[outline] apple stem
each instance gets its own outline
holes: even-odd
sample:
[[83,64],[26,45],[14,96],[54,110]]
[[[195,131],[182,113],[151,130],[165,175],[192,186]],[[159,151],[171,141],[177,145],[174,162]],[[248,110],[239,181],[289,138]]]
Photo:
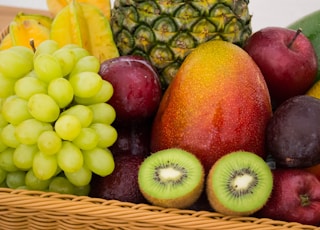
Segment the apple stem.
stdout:
[[298,36],[302,31],[302,29],[300,28],[298,28],[295,34],[295,35],[288,45],[289,50],[290,49],[292,45]]

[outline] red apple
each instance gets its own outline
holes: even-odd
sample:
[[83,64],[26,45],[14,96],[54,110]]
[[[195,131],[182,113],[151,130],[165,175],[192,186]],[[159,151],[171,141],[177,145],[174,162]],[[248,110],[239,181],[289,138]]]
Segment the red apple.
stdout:
[[314,82],[316,78],[318,66],[316,52],[310,40],[299,30],[297,31],[285,28],[277,27],[268,27],[258,31],[251,35],[243,47],[258,65],[265,78],[266,82],[268,86],[272,102],[275,107],[287,99],[294,96],[304,94],[311,86]]
[[276,169],[271,172],[273,172],[274,182],[272,194],[267,203],[256,215],[261,218],[262,217],[291,222],[297,222],[309,225],[320,226],[320,181],[312,174],[301,169]]

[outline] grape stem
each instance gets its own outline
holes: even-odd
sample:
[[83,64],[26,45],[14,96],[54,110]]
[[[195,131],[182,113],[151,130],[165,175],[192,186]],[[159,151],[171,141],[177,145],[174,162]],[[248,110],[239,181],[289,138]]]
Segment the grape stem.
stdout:
[[30,39],[29,43],[34,53],[35,52],[36,52],[35,44],[33,39]]

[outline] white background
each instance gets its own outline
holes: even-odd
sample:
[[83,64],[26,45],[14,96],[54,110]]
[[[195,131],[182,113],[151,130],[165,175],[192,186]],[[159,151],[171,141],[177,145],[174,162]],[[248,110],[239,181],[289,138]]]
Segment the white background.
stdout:
[[[253,16],[252,21],[252,27],[253,31],[255,31],[268,26],[280,26],[284,27],[290,24],[297,19],[303,16],[316,10],[320,9],[320,0],[251,0],[249,4],[249,8],[250,12]],[[30,8],[46,10],[46,0],[0,0],[0,5],[13,6]]]

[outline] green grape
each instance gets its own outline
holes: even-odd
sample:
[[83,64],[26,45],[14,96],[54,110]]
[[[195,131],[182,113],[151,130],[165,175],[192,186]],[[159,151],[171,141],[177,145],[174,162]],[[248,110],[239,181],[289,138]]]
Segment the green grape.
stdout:
[[41,180],[47,180],[53,177],[56,173],[58,165],[57,163],[57,159],[55,155],[48,155],[43,153],[39,151],[34,155],[32,168],[35,176]]
[[0,83],[1,89],[0,94],[0,98],[5,98],[10,96],[14,94],[14,88],[15,82],[16,80],[11,78],[5,77],[0,71]]
[[65,175],[68,180],[74,185],[78,187],[87,185],[90,183],[92,176],[92,171],[90,170],[85,166],[82,166],[78,171],[70,173],[69,172],[65,172]]
[[110,150],[105,148],[93,148],[95,149],[87,150],[83,150],[84,162],[85,164],[88,168],[90,170],[94,173],[98,175],[103,177],[108,175],[112,173],[114,169],[115,165],[114,161],[113,156]]
[[2,106],[4,102],[6,99],[7,98],[0,98],[0,113],[2,110]]
[[39,79],[46,83],[48,83],[52,80],[58,78],[63,77],[62,69],[59,62],[56,57],[50,54],[40,54],[35,58],[34,63],[34,70],[36,73]]
[[24,46],[14,46],[10,47],[10,50],[16,52],[20,54],[26,59],[31,59],[31,61],[33,61],[32,58],[34,57],[34,53],[32,49]]
[[46,94],[38,93],[40,94],[35,94],[29,98],[28,103],[28,110],[32,116],[36,119],[40,121],[47,122],[52,122],[56,120],[59,117],[60,113],[60,109],[58,105],[53,98]]
[[70,83],[72,86],[74,91],[74,95],[79,97],[84,98],[92,97],[98,93],[102,86],[103,81],[101,77],[98,73],[92,72],[81,72],[70,76],[69,79]]
[[59,61],[62,71],[62,75],[65,76],[69,75],[73,69],[75,65],[75,57],[71,49],[62,47],[54,52],[52,55]]
[[90,191],[90,184],[83,186],[75,186],[74,189],[74,195],[81,196],[88,196]]
[[51,81],[48,86],[48,95],[53,98],[60,108],[64,108],[68,106],[72,101],[74,96],[73,89],[69,81],[65,78],[58,78]]
[[0,168],[8,172],[13,172],[18,170],[18,169],[14,164],[13,160],[13,156],[14,148],[8,148],[1,152],[0,153]]
[[96,103],[98,104],[93,104],[88,106],[93,112],[93,123],[104,123],[110,125],[115,120],[116,116],[116,112],[115,110],[110,104],[106,103]]
[[75,65],[77,65],[76,63],[82,58],[90,55],[90,53],[84,48],[80,47],[76,47],[72,45],[65,45],[64,48],[70,48],[75,58]]
[[7,186],[10,188],[16,189],[17,188],[25,185],[25,178],[26,172],[19,170],[18,171],[10,172],[7,173],[6,182]]
[[72,115],[66,114],[60,116],[55,123],[54,127],[56,132],[59,136],[61,139],[66,140],[72,141],[74,139],[79,135],[82,127],[81,128],[81,123],[79,119],[76,116]]
[[5,127],[8,123],[8,122],[3,116],[2,111],[0,114],[0,128],[1,128]]
[[38,145],[39,150],[45,154],[47,154],[51,155],[57,153],[60,149],[62,145],[62,141],[61,139],[55,131],[51,130],[46,130],[48,131],[43,131],[40,135],[37,142],[37,147]]
[[78,104],[87,105],[99,103],[106,102],[111,98],[114,92],[114,90],[112,84],[107,81],[103,80],[101,88],[98,92],[98,93],[93,96],[94,97],[83,98],[75,96],[74,98],[75,100]]
[[74,144],[78,147],[83,150],[88,150],[92,149],[98,145],[99,141],[99,136],[95,130],[91,128],[82,128],[80,134],[71,142]]
[[65,172],[75,172],[79,170],[83,165],[83,156],[81,150],[76,146],[72,143],[68,141],[63,141],[62,145],[60,149],[57,154],[57,161],[60,168]]
[[59,43],[54,40],[50,40],[50,39],[42,42],[38,45],[33,57],[34,59],[41,54],[52,54],[57,50],[59,49]]
[[24,99],[17,97],[14,96],[5,101],[2,107],[2,114],[4,118],[8,122],[14,125],[17,125],[23,121],[32,118],[32,117],[28,110],[28,101]]
[[1,184],[6,181],[7,173],[7,171],[6,171],[0,167],[0,184]]
[[37,145],[29,145],[21,144],[17,146],[13,153],[13,162],[15,166],[21,170],[28,170],[32,168],[34,155],[39,151]]
[[101,148],[105,148],[109,147],[113,145],[117,139],[118,136],[117,131],[113,126],[102,123],[94,123],[89,127],[92,128],[97,132],[97,133],[99,137],[99,141],[97,146]]
[[[29,51],[32,52],[32,50],[27,48],[28,47],[21,47],[19,48],[12,49],[12,48],[0,51],[0,71],[4,76],[5,77],[9,78],[16,79],[23,77],[33,69],[33,58],[30,58]],[[33,57],[33,52],[32,55]]]
[[100,64],[99,59],[94,56],[88,55],[90,56],[85,56],[78,60],[73,69],[69,76],[71,76],[78,73],[85,72],[93,72],[98,73],[98,72],[100,69]]
[[16,130],[16,127],[13,125],[9,123],[6,126],[1,129],[1,131],[0,136],[3,143],[5,145],[12,148],[16,148],[20,143],[20,142],[17,138],[15,134]]
[[74,194],[74,185],[64,177],[60,176],[53,178],[50,184],[49,185],[49,190],[50,192],[54,192],[62,194]]
[[15,82],[14,89],[15,94],[19,97],[27,100],[33,95],[39,93],[47,93],[47,85],[42,81],[36,77],[35,77],[30,74],[31,75],[21,78]]
[[42,122],[38,120],[32,118],[24,121],[17,125],[15,129],[15,136],[19,143],[30,145],[37,144],[38,139],[40,135],[43,131],[52,130],[53,128],[51,124],[49,123]]
[[31,169],[26,173],[25,180],[25,185],[26,185],[28,189],[35,190],[39,190],[43,191],[47,190],[52,179],[42,180],[35,176],[35,175],[32,169]]
[[[0,152],[4,151],[8,146],[3,142],[1,138],[0,139]],[[0,130],[0,134],[2,130],[2,129],[1,127]]]
[[62,115],[72,115],[76,116],[79,120],[81,124],[81,127],[87,127],[92,123],[93,117],[93,111],[88,107],[84,105],[78,104],[77,104],[70,107],[61,114]]

